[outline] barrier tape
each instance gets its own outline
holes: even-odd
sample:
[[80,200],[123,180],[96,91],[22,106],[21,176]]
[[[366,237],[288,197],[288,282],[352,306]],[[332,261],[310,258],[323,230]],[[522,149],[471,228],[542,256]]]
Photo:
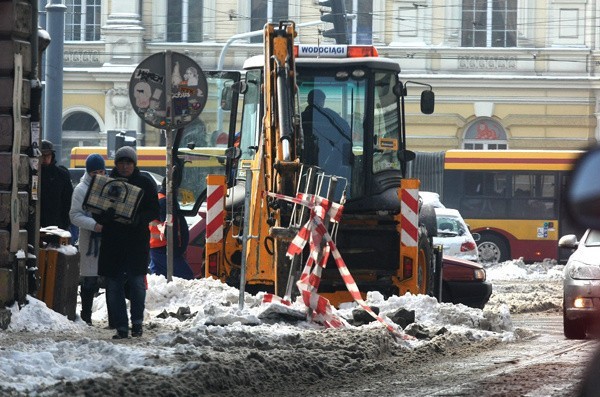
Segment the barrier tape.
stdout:
[[[311,314],[313,321],[319,322],[328,327],[337,328],[349,325],[345,320],[334,315],[329,300],[317,294],[322,272],[331,253],[342,278],[353,299],[359,306],[387,328],[394,335],[406,340],[413,338],[400,331],[397,325],[389,322],[374,312],[363,299],[357,286],[327,229],[323,222],[327,215],[332,222],[339,222],[343,211],[343,206],[316,195],[300,193],[295,198],[275,193],[268,192],[268,196],[306,206],[311,210],[309,220],[300,230],[291,242],[286,254],[290,259],[301,253],[307,242],[309,243],[310,253],[297,285],[300,291],[304,304],[312,310]],[[288,305],[289,301],[284,300],[272,294],[266,294],[263,302],[272,302],[276,301]],[[320,252],[320,247],[323,240],[326,244]],[[319,253],[323,254],[319,262]]]

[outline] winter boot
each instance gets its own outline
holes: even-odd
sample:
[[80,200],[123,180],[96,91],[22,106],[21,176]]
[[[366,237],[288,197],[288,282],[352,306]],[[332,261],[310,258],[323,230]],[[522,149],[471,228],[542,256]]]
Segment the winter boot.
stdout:
[[91,326],[92,324],[91,318],[93,302],[95,294],[98,290],[96,277],[83,277],[82,280],[80,292],[81,300],[81,319]]
[[142,324],[133,324],[132,327],[132,334],[131,332],[132,337],[141,337],[143,333]]
[[83,310],[82,311],[80,315],[81,319],[86,323],[88,324],[86,325],[92,326],[91,314],[89,313],[85,314]]
[[119,330],[118,328],[117,332],[118,333],[111,338],[114,339],[127,339],[129,338],[128,331],[127,329],[123,330]]

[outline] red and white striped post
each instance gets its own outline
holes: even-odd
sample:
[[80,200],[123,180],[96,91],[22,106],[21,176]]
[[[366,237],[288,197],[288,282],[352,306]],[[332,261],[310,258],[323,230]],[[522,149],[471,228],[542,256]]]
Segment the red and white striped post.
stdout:
[[207,175],[207,194],[206,225],[205,265],[205,276],[208,277],[212,275],[218,277],[218,271],[221,260],[221,255],[223,243],[224,218],[225,214],[224,203],[225,203],[226,179],[224,175]]
[[399,197],[401,204],[400,223],[399,225],[401,249],[400,255],[401,267],[400,273],[402,282],[407,287],[400,290],[401,295],[407,292],[415,294],[421,293],[419,284],[418,273],[419,264],[418,245],[419,232],[418,227],[418,197],[420,182],[418,179],[402,179],[399,191]]

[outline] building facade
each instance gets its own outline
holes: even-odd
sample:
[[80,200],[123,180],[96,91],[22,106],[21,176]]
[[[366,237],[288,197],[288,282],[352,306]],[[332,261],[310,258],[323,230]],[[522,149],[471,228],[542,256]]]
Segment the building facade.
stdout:
[[[380,55],[398,60],[405,80],[430,83],[436,93],[436,112],[427,116],[419,114],[417,95],[408,98],[408,145],[412,150],[435,151],[457,148],[564,149],[584,148],[600,139],[598,123],[600,84],[596,75],[600,66],[598,49],[600,30],[595,23],[600,7],[597,0],[421,0],[376,0],[370,1],[346,0],[346,10],[356,16],[349,23],[352,43],[376,45]],[[128,84],[133,70],[147,56],[168,49],[189,55],[205,70],[239,70],[247,57],[262,53],[261,31],[266,21],[288,19],[297,22],[299,43],[334,43],[321,33],[332,25],[319,23],[322,8],[317,0],[65,0],[64,85],[62,119],[63,159],[74,146],[106,144],[108,130],[135,130],[140,145],[158,145],[161,132],[143,124],[130,106]],[[209,100],[205,112],[215,111],[209,91]]]

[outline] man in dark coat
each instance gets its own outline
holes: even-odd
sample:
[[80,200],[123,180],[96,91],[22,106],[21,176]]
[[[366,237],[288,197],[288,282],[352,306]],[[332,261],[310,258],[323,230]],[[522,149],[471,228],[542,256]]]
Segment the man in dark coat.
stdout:
[[333,110],[325,106],[325,93],[319,89],[314,89],[309,92],[307,97],[308,105],[301,114],[303,130],[305,135],[305,146],[304,151],[308,164],[317,165],[329,172],[338,171],[337,167],[341,166],[344,153],[344,146],[350,151],[352,146],[351,131],[350,126],[346,120]]
[[114,214],[105,214],[98,216],[98,220],[103,226],[99,258],[98,274],[105,277],[107,286],[107,299],[110,303],[108,306],[110,310],[109,316],[118,333],[112,338],[119,339],[128,337],[129,323],[126,304],[126,284],[131,305],[130,310],[133,337],[141,336],[146,294],[146,275],[148,270],[150,237],[148,225],[153,220],[159,218],[159,206],[156,187],[154,182],[140,173],[137,163],[137,154],[132,147],[125,146],[120,148],[115,155],[115,167],[109,175],[115,178],[125,178],[127,182],[142,189],[143,195],[132,224],[119,223],[113,219]]
[[65,168],[57,165],[53,144],[49,141],[43,140],[41,144],[41,151],[42,155],[41,159],[40,202],[40,227],[56,226],[66,231],[69,231],[70,223],[69,213],[71,205],[71,199],[73,191],[73,186],[70,177],[69,171]]

